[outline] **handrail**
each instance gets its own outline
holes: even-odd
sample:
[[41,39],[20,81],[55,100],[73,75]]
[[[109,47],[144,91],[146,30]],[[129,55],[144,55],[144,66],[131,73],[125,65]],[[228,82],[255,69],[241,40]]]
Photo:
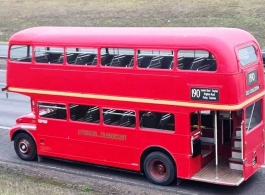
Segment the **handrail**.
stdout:
[[243,128],[244,120],[242,120],[241,125],[241,156],[243,161],[244,159],[244,154],[243,153],[244,149],[243,151],[244,143],[244,135],[243,137],[244,133],[243,131],[245,130]]
[[216,173],[216,177],[214,178],[219,179],[218,172],[218,146],[217,131],[217,111],[215,111],[214,124],[214,131],[215,147],[215,157]]

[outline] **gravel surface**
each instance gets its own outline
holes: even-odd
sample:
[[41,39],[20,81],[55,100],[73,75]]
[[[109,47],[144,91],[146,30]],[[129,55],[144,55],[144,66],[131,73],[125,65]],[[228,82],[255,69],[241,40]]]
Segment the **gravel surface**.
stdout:
[[[75,194],[109,195],[162,195],[164,194],[169,195],[173,195],[173,193],[165,192],[159,192],[155,190],[142,188],[143,187],[132,186],[115,182],[105,181],[107,180],[101,180],[64,173],[57,171],[52,170],[48,170],[40,168],[28,167],[23,165],[19,165],[11,163],[5,163],[0,161],[0,173],[8,175],[16,175],[16,178],[23,180],[34,180],[39,185],[31,185],[30,187],[32,192],[39,189],[41,185],[52,185],[57,187],[64,188],[70,192],[72,192],[68,194]],[[1,176],[0,179],[0,186],[3,181],[1,183]],[[40,190],[39,193],[42,194]],[[88,191],[85,193],[83,192]]]

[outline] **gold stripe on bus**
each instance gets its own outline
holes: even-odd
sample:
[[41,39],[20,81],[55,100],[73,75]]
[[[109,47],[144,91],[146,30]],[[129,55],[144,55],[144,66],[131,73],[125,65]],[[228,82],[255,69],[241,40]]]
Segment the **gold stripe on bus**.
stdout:
[[241,109],[248,104],[265,95],[265,91],[262,92],[254,96],[240,104],[234,105],[220,105],[205,103],[201,103],[183,102],[179,101],[163,100],[152,99],[140,98],[127,97],[115,96],[104,95],[88,94],[78,93],[68,92],[52,91],[44,90],[26,89],[22,88],[8,87],[8,91],[24,93],[28,93],[48,95],[62,96],[75,97],[81,98],[100,99],[105,100],[124,101],[138,103],[146,103],[153,104],[170,105],[174,106],[191,107],[202,108],[206,109],[227,110],[237,110]]

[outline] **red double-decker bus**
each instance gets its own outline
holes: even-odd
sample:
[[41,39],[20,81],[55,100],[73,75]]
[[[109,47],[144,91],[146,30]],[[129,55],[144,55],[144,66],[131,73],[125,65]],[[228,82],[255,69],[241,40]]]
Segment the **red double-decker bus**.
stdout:
[[225,185],[238,185],[255,173],[264,164],[264,83],[262,55],[256,39],[246,31],[230,28],[104,28],[58,27],[37,27],[19,31],[10,38],[7,65],[7,91],[21,94],[31,97],[32,113],[19,117],[9,133],[18,157],[24,160],[34,160],[38,157],[53,157],[142,172],[153,184],[168,185],[177,178],[193,180]]

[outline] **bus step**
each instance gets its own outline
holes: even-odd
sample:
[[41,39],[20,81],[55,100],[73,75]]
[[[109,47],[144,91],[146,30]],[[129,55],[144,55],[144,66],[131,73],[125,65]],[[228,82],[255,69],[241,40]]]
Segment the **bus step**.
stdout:
[[241,141],[234,141],[234,147],[241,147]]
[[202,142],[201,144],[202,150],[210,150],[211,151],[215,149],[215,147],[213,143]]
[[232,158],[241,158],[242,154],[241,151],[232,151]]
[[236,136],[232,138],[235,140],[241,140],[241,136]]
[[241,130],[237,130],[236,133],[236,137],[240,137],[241,139]]
[[242,151],[241,147],[232,147],[232,151],[242,152],[240,151]]
[[230,169],[237,170],[241,170],[242,172],[243,168],[243,163],[242,159],[238,158],[235,158],[231,157],[230,159],[229,157],[229,165]]

